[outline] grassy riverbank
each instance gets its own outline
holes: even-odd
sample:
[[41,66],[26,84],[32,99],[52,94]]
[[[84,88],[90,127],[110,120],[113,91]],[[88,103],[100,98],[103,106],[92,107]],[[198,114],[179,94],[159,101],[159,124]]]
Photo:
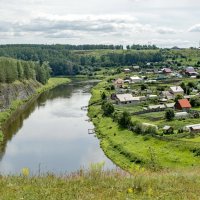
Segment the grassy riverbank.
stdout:
[[10,107],[4,111],[2,112],[0,112],[0,142],[3,139],[2,126],[10,117],[16,110],[26,103],[31,99],[35,97],[43,92],[53,88],[59,85],[64,84],[70,82],[70,79],[66,78],[50,78],[48,81],[48,83],[44,85],[40,85],[42,86],[38,88],[35,93],[26,99],[24,100],[17,100],[13,101]]
[[119,171],[105,172],[98,170],[80,171],[67,176],[57,177],[51,174],[42,176],[29,177],[25,172],[20,176],[14,176],[0,177],[0,199],[3,200],[22,199],[59,200],[64,199],[69,200],[73,199],[74,200],[118,200],[133,199],[140,200],[145,199],[153,200],[157,199],[162,200],[170,199],[177,200],[195,200],[199,199],[200,181],[200,170],[195,170],[191,172],[185,171],[163,172],[157,172],[157,173],[142,171],[138,169],[135,169],[135,173],[131,176]]
[[184,168],[189,168],[198,167],[200,163],[199,155],[195,154],[195,149],[199,149],[199,143],[194,143],[178,140],[174,140],[168,141],[156,138],[149,135],[145,135],[137,134],[133,132],[126,129],[121,128],[111,117],[107,117],[103,116],[103,113],[99,104],[101,100],[101,96],[102,92],[109,93],[106,89],[108,83],[105,81],[103,81],[93,88],[92,95],[90,102],[91,106],[89,108],[89,115],[93,122],[95,126],[97,135],[101,142],[101,146],[107,156],[112,160],[119,166],[124,169],[131,172],[135,165],[137,164],[146,168],[160,169],[165,168],[171,169]]

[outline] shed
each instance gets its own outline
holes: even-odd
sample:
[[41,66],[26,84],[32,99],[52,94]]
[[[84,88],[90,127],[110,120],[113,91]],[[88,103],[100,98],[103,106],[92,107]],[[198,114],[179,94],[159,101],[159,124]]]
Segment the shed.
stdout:
[[176,103],[167,103],[165,104],[166,108],[174,108],[175,104]]
[[163,133],[166,134],[173,134],[174,129],[173,128],[173,127],[166,125],[163,127]]
[[130,73],[132,71],[128,68],[125,68],[124,71],[124,73]]
[[185,127],[186,129],[187,130],[192,133],[200,133],[200,124],[196,124],[192,125],[189,125]]
[[189,101],[187,100],[189,99],[181,99],[177,101],[175,105],[175,108],[179,110],[189,111],[192,107]]

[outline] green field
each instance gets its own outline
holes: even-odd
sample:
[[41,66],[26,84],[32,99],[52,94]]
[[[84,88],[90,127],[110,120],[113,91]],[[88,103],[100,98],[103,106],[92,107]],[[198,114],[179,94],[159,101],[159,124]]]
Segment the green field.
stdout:
[[[93,104],[89,108],[89,114],[96,128],[97,135],[101,142],[101,146],[108,157],[112,160],[118,165],[122,168],[127,170],[131,172],[134,167],[138,164],[147,168],[157,169],[166,168],[191,168],[199,166],[200,162],[200,158],[194,153],[199,149],[199,145],[198,140],[193,141],[192,139],[185,140],[176,138],[177,134],[172,137],[164,136],[157,138],[150,135],[141,135],[120,127],[117,122],[114,122],[112,118],[103,116],[102,114],[101,106]],[[132,119],[141,122],[145,122],[158,125],[160,128],[167,124],[168,125],[175,126],[175,128],[180,128],[191,123],[198,123],[199,119],[195,119],[177,120],[167,122],[164,118],[164,112],[160,112],[156,113],[150,113],[139,115],[132,115]],[[91,104],[97,102],[101,101],[101,95],[103,91],[109,93],[105,90],[107,83],[106,81],[103,81],[93,88],[92,97],[90,101]],[[141,106],[136,107],[132,106],[115,106],[115,109],[120,112],[120,110],[127,110],[131,112],[135,112],[141,108]],[[155,118],[162,118],[158,120]]]

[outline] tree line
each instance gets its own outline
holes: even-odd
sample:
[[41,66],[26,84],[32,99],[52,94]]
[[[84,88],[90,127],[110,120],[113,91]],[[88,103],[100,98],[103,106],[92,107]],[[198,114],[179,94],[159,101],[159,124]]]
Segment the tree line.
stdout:
[[49,66],[47,62],[42,63],[30,61],[25,61],[13,59],[11,58],[1,57],[0,60],[0,83],[11,83],[17,80],[21,80],[19,81],[26,80],[30,80],[28,79],[36,80],[43,84],[45,84],[48,80],[50,76],[50,70]]
[[160,49],[155,45],[146,45],[134,44],[132,45],[128,45],[126,46],[127,50],[131,50],[129,49],[136,50],[153,50]]
[[[41,63],[45,62],[49,62],[49,66],[51,67],[53,76],[62,75],[74,75],[79,74],[87,68],[94,72],[97,68],[102,67],[130,66],[134,64],[139,64],[149,62],[159,62],[163,60],[163,56],[159,50],[154,51],[150,50],[132,51],[122,50],[122,46],[96,45],[77,45],[79,46],[71,45],[0,45],[0,56],[10,57],[27,61],[35,61]],[[104,49],[108,48],[110,50],[94,51],[99,48],[100,49]],[[72,51],[77,49],[84,50],[84,51]],[[85,51],[87,49],[92,51]],[[94,48],[94,50],[90,49]]]

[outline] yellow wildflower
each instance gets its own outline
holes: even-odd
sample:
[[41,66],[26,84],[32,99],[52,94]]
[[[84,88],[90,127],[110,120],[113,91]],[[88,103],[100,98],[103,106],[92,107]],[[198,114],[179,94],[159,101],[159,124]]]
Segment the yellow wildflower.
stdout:
[[153,189],[149,187],[147,191],[148,196],[152,196],[153,194]]
[[134,189],[132,188],[128,188],[127,192],[129,193],[133,193],[134,191]]
[[29,168],[22,168],[21,172],[23,176],[27,176],[25,177],[29,176],[30,172]]

